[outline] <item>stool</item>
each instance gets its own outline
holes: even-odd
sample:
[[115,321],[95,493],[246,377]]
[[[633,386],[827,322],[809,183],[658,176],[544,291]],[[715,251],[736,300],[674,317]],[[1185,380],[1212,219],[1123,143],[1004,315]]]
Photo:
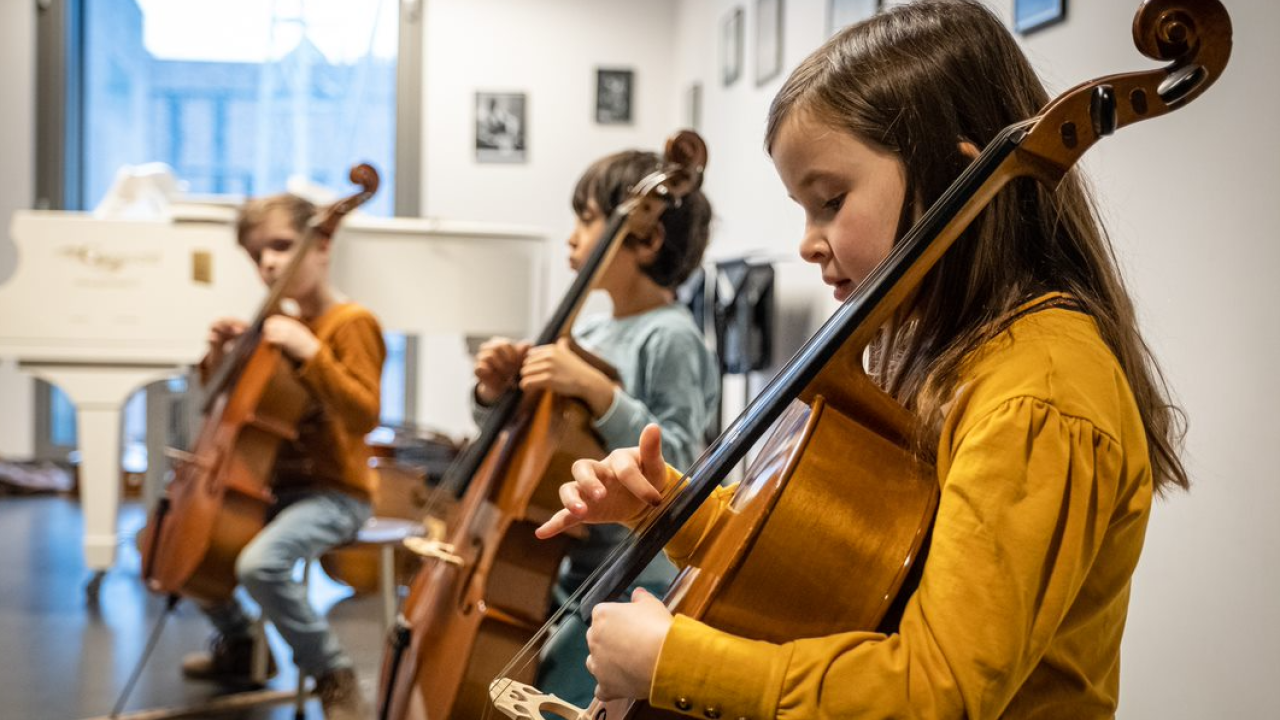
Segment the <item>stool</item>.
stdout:
[[[377,547],[379,551],[379,586],[383,607],[384,629],[389,631],[394,625],[398,612],[399,594],[395,569],[395,548],[401,545],[406,539],[421,536],[425,531],[421,522],[397,518],[371,517],[361,528],[352,542],[337,547],[346,548],[365,546]],[[259,634],[253,661],[254,676],[264,678],[266,674],[268,647],[263,622],[259,620],[255,632]],[[307,676],[299,668],[295,704],[295,720],[305,719],[305,704],[307,700],[306,683]],[[303,565],[302,585],[309,588],[311,570],[316,558],[305,558]]]
[[406,539],[422,536],[425,531],[423,522],[389,517],[371,517],[359,531],[355,540],[344,547],[377,547],[379,551],[379,583],[383,606],[384,630],[388,631],[394,626],[398,612],[399,593],[396,575],[395,556],[395,549],[403,544]]

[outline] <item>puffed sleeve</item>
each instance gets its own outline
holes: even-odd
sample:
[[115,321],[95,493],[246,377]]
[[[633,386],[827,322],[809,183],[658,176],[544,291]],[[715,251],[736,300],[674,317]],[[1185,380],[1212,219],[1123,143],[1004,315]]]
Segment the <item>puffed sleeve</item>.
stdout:
[[[970,424],[939,466],[941,496],[929,555],[919,587],[907,605],[898,633],[850,632],[778,645],[732,636],[678,615],[662,647],[650,694],[652,705],[701,717],[710,712],[726,718],[998,718],[1040,660],[1073,605],[1108,533],[1122,476],[1123,454],[1119,443],[1086,420],[1062,414],[1046,401],[1023,397],[1008,400]],[[1143,533],[1137,532],[1127,553],[1136,561]]]

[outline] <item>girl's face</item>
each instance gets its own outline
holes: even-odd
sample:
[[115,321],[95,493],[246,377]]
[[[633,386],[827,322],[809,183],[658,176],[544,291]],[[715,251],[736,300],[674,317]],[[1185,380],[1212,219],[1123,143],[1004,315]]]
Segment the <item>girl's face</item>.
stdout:
[[[246,231],[244,246],[257,267],[260,277],[270,287],[284,271],[302,243],[303,237],[293,226],[291,216],[285,209],[274,209],[266,214],[262,222]],[[304,260],[285,295],[296,298],[305,297],[316,289],[324,277],[328,246],[328,242],[321,239]]]
[[772,147],[772,159],[790,197],[805,210],[805,229],[799,249],[802,259],[820,266],[823,282],[833,287],[835,299],[843,302],[892,249],[905,196],[906,169],[897,156],[871,147],[848,132],[815,120],[811,113],[798,109],[783,121]]

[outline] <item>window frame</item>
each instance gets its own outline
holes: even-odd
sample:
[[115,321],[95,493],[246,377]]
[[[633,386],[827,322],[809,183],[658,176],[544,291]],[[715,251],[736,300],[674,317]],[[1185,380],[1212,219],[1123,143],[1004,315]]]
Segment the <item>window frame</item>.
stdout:
[[[83,104],[84,0],[37,0],[36,37],[36,88],[35,209],[83,210],[85,202],[78,179],[84,170],[84,131],[86,119]],[[396,82],[395,179],[394,216],[418,217],[421,209],[422,187],[421,169],[423,57],[423,0],[396,0],[399,10]],[[37,379],[34,396],[34,448],[37,459],[64,459],[75,448],[54,443],[51,425],[53,385]],[[406,351],[404,417],[407,424],[417,421],[417,339],[409,336]]]

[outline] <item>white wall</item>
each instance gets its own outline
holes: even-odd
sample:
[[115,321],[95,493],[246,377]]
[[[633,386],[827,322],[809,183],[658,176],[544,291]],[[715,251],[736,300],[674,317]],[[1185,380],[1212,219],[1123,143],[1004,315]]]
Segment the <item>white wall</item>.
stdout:
[[[1280,438],[1272,417],[1280,389],[1274,370],[1280,360],[1280,326],[1273,310],[1280,295],[1271,272],[1280,264],[1280,249],[1275,242],[1276,198],[1280,191],[1280,141],[1273,128],[1280,98],[1258,89],[1272,86],[1280,52],[1268,31],[1280,24],[1280,5],[1255,0],[1229,3],[1236,32],[1232,60],[1220,82],[1186,109],[1128,130],[1096,149],[1090,166],[1142,314],[1143,326],[1190,418],[1187,455],[1195,484],[1190,494],[1180,494],[1157,506],[1136,578],[1123,664],[1124,718],[1262,717],[1274,713],[1273,687],[1280,664],[1280,623],[1273,611],[1280,588],[1280,532],[1267,511],[1280,504],[1280,486],[1269,454]],[[1070,23],[1030,39],[1029,48],[1061,89],[1077,79],[1145,65],[1132,51],[1125,3],[1073,3]],[[1079,54],[1071,45],[1094,37],[1097,49]]]
[[[1267,33],[1280,23],[1280,4],[1252,0],[1228,3],[1235,25],[1235,51],[1224,77],[1206,95],[1172,115],[1126,129],[1093,150],[1086,161],[1142,314],[1142,325],[1191,421],[1186,450],[1195,487],[1156,505],[1135,586],[1123,652],[1121,718],[1264,717],[1274,713],[1273,688],[1280,661],[1280,623],[1272,609],[1280,589],[1280,530],[1269,515],[1280,503],[1280,487],[1269,454],[1280,439],[1271,410],[1280,393],[1274,369],[1280,362],[1280,326],[1273,311],[1279,299],[1272,273],[1280,264],[1280,244],[1274,241],[1280,180],[1280,138],[1272,128],[1280,103],[1272,88],[1280,51]],[[703,132],[711,149],[707,191],[721,217],[712,252],[722,256],[760,249],[793,255],[802,217],[786,198],[761,148],[765,111],[781,79],[757,89],[752,81],[754,3],[733,0],[681,3],[677,77],[673,91],[681,96],[690,81],[704,84]],[[1053,93],[1098,75],[1154,67],[1133,48],[1130,30],[1135,2],[1071,2],[1067,21],[1026,38],[1024,45]],[[825,0],[792,0],[786,4],[785,57],[788,71],[824,39]],[[719,24],[732,6],[746,6],[746,76],[731,88],[720,87],[718,64]],[[788,314],[820,317],[831,305],[812,288],[812,273],[793,260],[782,274]],[[994,11],[1008,19],[1011,2],[988,0]]]
[[[8,220],[14,210],[31,207],[34,196],[35,21],[35,2],[2,2],[0,6],[0,69],[0,105],[6,109],[0,116],[0,168],[4,168],[6,178],[0,185],[0,283],[8,278],[16,264],[15,248],[8,234]],[[26,376],[19,374],[10,363],[0,361],[0,456],[24,458],[33,453],[33,382]],[[0,308],[0,312],[18,312],[18,308]]]
[[[427,0],[425,13],[424,90],[423,212],[427,215],[514,223],[542,228],[549,234],[550,297],[558,298],[570,279],[565,242],[574,222],[569,203],[575,181],[590,162],[604,155],[631,147],[661,151],[665,139],[675,128],[676,112],[668,84],[675,67],[670,53],[675,22],[676,0],[648,0],[641,5],[627,0]],[[478,164],[474,158],[475,91],[524,92],[528,99],[527,163],[520,164]],[[598,67],[635,69],[634,122],[630,125],[599,125],[594,122],[595,72]]]
[[[578,176],[594,159],[628,148],[661,150],[666,137],[678,126],[668,80],[675,70],[670,53],[677,0],[658,0],[640,5],[624,0],[426,0],[424,20],[423,178],[422,207],[423,215],[519,224],[536,228],[546,235],[546,281],[534,315],[545,318],[571,281],[565,242],[574,223],[569,200]],[[474,150],[475,92],[525,92],[527,100],[527,161],[519,164],[477,163]],[[456,335],[421,338],[421,351],[437,358],[437,376],[420,379],[444,394],[454,392],[458,407],[419,407],[419,422],[455,433],[467,431],[471,359]],[[633,123],[626,125],[598,125],[594,120],[596,68],[629,68],[634,70]],[[593,298],[592,309],[604,307],[601,298]],[[485,292],[483,280],[477,277],[476,292]]]

